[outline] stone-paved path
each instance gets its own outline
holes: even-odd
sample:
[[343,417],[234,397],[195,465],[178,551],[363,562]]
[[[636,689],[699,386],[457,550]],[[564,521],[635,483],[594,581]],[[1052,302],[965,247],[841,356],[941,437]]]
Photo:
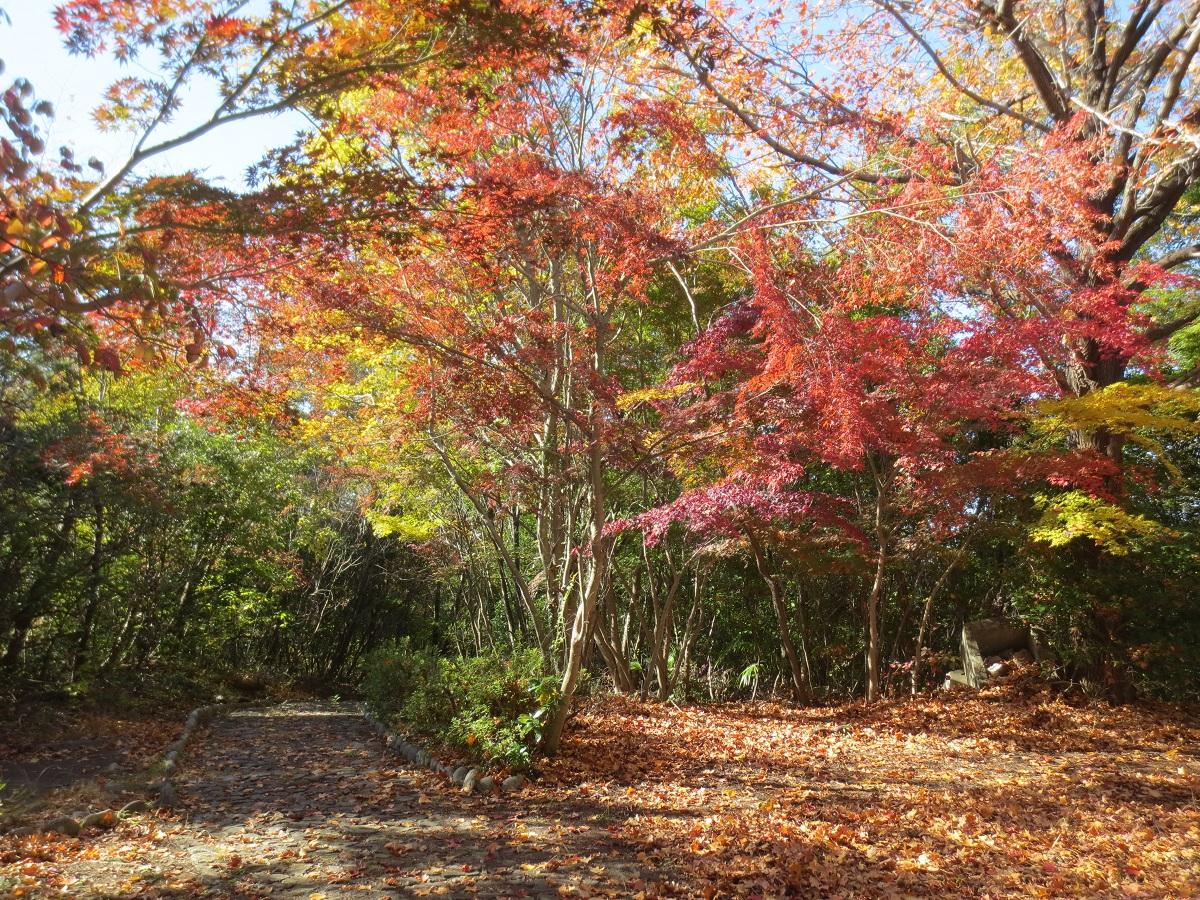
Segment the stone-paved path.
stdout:
[[217,720],[190,745],[177,782],[181,799],[176,819],[145,820],[90,839],[92,850],[65,864],[56,893],[87,897],[176,896],[321,898],[418,896],[485,897],[632,896],[644,891],[652,895],[663,876],[639,862],[637,850],[615,838],[623,815],[618,811],[558,800],[540,804],[535,793],[501,797],[464,796],[442,777],[401,766],[399,758],[388,754],[351,703],[289,703],[269,708],[239,710]]

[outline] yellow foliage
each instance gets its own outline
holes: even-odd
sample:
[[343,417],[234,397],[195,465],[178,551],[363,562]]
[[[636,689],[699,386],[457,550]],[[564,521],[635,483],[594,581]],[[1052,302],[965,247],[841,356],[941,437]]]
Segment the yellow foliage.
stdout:
[[369,508],[364,512],[375,534],[380,537],[393,537],[403,542],[418,542],[427,541],[435,535],[441,524],[437,519],[425,519],[410,513],[391,515]]
[[1052,497],[1040,496],[1036,499],[1043,512],[1041,519],[1031,532],[1033,540],[1055,547],[1061,547],[1078,538],[1088,538],[1109,555],[1122,556],[1138,548],[1141,544],[1172,539],[1177,536],[1174,532],[1144,516],[1127,512],[1119,507],[1078,491],[1073,491]]
[[677,385],[667,386],[657,385],[625,393],[617,398],[616,405],[620,410],[627,410],[641,403],[662,400],[674,399],[692,390],[697,386],[693,383],[682,383]]
[[1158,384],[1120,382],[1083,396],[1041,403],[1039,407],[1040,418],[1034,422],[1036,430],[1046,433],[1065,430],[1086,432],[1103,431],[1120,436],[1156,455],[1173,478],[1183,477],[1152,433],[1181,435],[1200,434],[1200,391],[1172,389]]

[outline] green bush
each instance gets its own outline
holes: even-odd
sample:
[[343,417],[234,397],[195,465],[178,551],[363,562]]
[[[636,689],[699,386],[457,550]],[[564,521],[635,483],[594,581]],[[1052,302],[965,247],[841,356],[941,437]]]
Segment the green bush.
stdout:
[[543,673],[540,655],[535,651],[521,651],[510,657],[494,655],[460,659],[438,659],[430,650],[414,649],[405,641],[374,651],[366,661],[363,689],[369,708],[383,720],[398,720],[414,731],[432,736],[462,749],[475,759],[527,769],[542,738],[544,722],[559,700],[558,679]]
[[[362,690],[368,707],[380,720],[387,721],[397,717],[409,719],[405,706],[420,695],[435,714],[433,722],[440,721],[442,698],[429,696],[429,689],[439,684],[439,661],[436,655],[426,649],[413,650],[407,637],[372,651],[364,660]],[[425,731],[426,725],[422,722],[413,726]]]

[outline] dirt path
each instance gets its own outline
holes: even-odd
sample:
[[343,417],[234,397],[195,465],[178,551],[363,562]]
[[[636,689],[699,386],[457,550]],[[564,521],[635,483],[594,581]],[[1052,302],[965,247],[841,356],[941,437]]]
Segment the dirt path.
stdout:
[[182,807],[77,838],[0,839],[0,895],[106,897],[531,897],[891,898],[906,897],[993,900],[1200,897],[1200,725],[1179,711],[1066,701],[1043,692],[1027,696],[997,693],[806,709],[775,703],[681,706],[605,696],[581,705],[570,724],[561,755],[542,761],[539,780],[517,797],[465,797],[427,771],[402,768],[348,704],[302,704],[241,711],[199,735],[181,770]]
[[290,703],[270,708],[242,710],[218,720],[190,746],[178,783],[181,801],[177,816],[124,824],[118,831],[86,838],[86,850],[43,861],[29,892],[89,897],[178,896],[318,898],[402,896],[498,897],[633,896],[663,876],[638,861],[638,852],[615,836],[620,826],[583,807],[528,810],[521,797],[464,797],[439,776],[403,767],[383,747],[349,703]]

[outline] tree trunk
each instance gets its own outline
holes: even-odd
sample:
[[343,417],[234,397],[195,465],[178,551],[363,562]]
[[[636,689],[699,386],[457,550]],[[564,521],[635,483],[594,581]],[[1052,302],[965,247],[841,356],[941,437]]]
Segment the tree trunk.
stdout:
[[582,595],[574,611],[567,648],[567,657],[560,690],[560,702],[550,717],[543,741],[544,749],[551,754],[558,751],[579,678],[593,611],[601,588],[606,583],[610,539],[603,534],[606,514],[606,489],[603,477],[604,462],[598,434],[594,431],[590,452],[589,468],[591,501],[590,548],[590,570],[586,585],[581,585]]
[[793,695],[798,702],[805,703],[811,702],[811,686],[807,680],[804,667],[791,637],[785,594],[777,576],[770,572],[763,548],[755,538],[747,535],[757,568],[768,587],[776,617],[780,643],[789,666],[792,684]]
[[874,520],[877,548],[875,572],[871,590],[866,603],[866,652],[865,657],[866,679],[866,699],[869,704],[880,700],[880,646],[879,611],[883,590],[887,559],[886,500],[888,474],[890,470],[890,462],[879,464],[875,458],[869,457],[876,489],[876,499]]
[[87,652],[91,639],[95,617],[99,607],[102,590],[103,550],[105,530],[104,523],[103,506],[97,502],[95,509],[95,525],[93,550],[89,565],[89,578],[88,597],[83,616],[78,641],[73,655],[69,678],[69,683],[74,683],[86,660]]
[[933,605],[940,592],[947,582],[952,571],[965,556],[972,533],[968,531],[963,540],[962,544],[931,590],[925,602],[916,640],[916,644],[911,669],[911,693],[915,696],[918,691],[920,670],[927,631]]
[[15,670],[23,652],[29,632],[34,622],[44,609],[58,564],[66,550],[69,538],[73,532],[76,518],[73,511],[69,509],[65,514],[55,535],[53,544],[48,551],[40,572],[28,591],[12,622],[12,630],[4,657],[0,661],[0,671],[10,673]]

